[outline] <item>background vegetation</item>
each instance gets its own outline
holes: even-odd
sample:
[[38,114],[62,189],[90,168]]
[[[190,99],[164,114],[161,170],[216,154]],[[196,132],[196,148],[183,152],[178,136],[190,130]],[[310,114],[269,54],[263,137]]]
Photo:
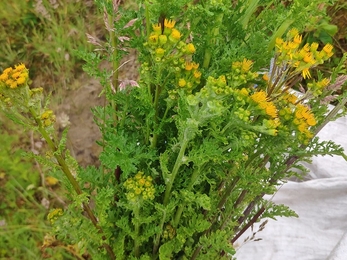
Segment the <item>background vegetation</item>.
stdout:
[[[17,0],[17,1],[0,1],[0,71],[19,62],[24,62],[29,68],[34,87],[45,86],[47,92],[55,92],[58,99],[70,87],[71,81],[83,73],[81,69],[82,62],[76,54],[77,50],[91,50],[93,46],[87,43],[85,32],[102,39],[105,33],[103,19],[103,14],[99,13],[92,0],[67,0],[63,1],[53,0]],[[55,259],[64,259],[75,258],[73,248],[57,245],[58,251],[41,250],[42,243],[50,237],[44,237],[50,228],[47,218],[48,210],[57,205],[64,205],[64,201],[60,199],[61,191],[58,184],[52,179],[45,177],[45,169],[40,168],[36,162],[23,156],[23,151],[28,149],[34,151],[40,146],[40,142],[34,142],[31,133],[23,133],[21,129],[12,125],[8,120],[0,117],[0,259],[37,259],[51,257]],[[268,45],[264,43],[263,34],[269,34],[283,30],[294,24],[299,30],[304,31],[306,41],[318,41],[323,44],[331,42],[337,51],[337,56],[341,56],[347,51],[347,30],[345,26],[347,17],[347,3],[343,0],[337,1],[326,1],[325,5],[316,6],[312,1],[302,1],[306,8],[318,10],[314,17],[305,17],[305,24],[302,18],[295,17],[295,9],[288,13],[288,8],[292,1],[233,1],[237,4],[242,4],[246,7],[248,2],[257,3],[249,9],[249,16],[245,17],[244,28],[237,28],[230,34],[239,37],[249,37],[249,45],[256,45],[260,48],[258,53],[252,53],[253,57],[248,58],[259,60],[259,66],[265,65],[265,61],[261,62],[260,57]],[[283,14],[266,26],[257,19],[262,16],[270,16],[274,5],[280,6]],[[225,51],[237,51],[231,40],[229,45],[223,50],[211,48],[211,56],[219,56],[218,52]],[[333,59],[330,65],[325,65],[324,70],[329,71],[336,61]],[[197,46],[207,44],[213,45],[213,42],[200,42],[196,38]],[[218,35],[218,31],[209,32],[212,38]],[[208,15],[205,10],[195,10],[203,15]],[[217,24],[216,28],[222,30],[228,28]],[[169,12],[171,10],[156,10],[159,18],[161,11]],[[201,25],[200,32],[204,34],[204,25]],[[211,17],[211,23],[219,20]],[[230,60],[225,60],[226,64],[230,64]],[[198,24],[198,19],[192,22]],[[218,40],[218,36],[213,39]]]

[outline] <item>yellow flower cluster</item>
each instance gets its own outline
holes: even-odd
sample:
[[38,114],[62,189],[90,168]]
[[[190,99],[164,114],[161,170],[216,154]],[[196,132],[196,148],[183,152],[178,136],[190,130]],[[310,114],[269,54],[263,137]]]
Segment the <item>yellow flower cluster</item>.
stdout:
[[24,64],[17,64],[14,69],[10,67],[4,70],[2,74],[0,76],[0,82],[2,82],[8,87],[12,89],[25,85],[28,79],[29,73],[28,75],[28,70],[25,66]]
[[309,127],[314,126],[317,124],[316,120],[313,114],[307,106],[300,104],[299,103],[296,107],[295,114],[294,112],[295,117],[293,121],[300,133],[304,135],[307,139],[312,138],[312,134],[310,130],[309,132]]
[[167,224],[163,232],[163,239],[170,239],[170,240],[174,238],[176,234],[176,230],[169,224]]
[[240,85],[252,80],[258,77],[258,73],[254,72],[251,71],[254,62],[245,58],[243,61],[237,61],[232,63],[231,74],[227,75],[228,80],[236,83]]
[[190,94],[195,87],[200,83],[201,73],[198,69],[199,64],[192,62],[192,55],[197,51],[193,43],[186,43],[181,40],[182,33],[174,27],[176,23],[174,20],[165,19],[163,25],[159,23],[152,26],[153,30],[144,46],[149,46],[149,49],[155,62],[163,64],[175,75],[175,79],[169,82],[172,88],[168,90],[169,96],[173,99],[177,98],[178,89],[184,89],[186,93]]
[[54,223],[58,218],[58,217],[63,215],[63,210],[61,208],[57,208],[51,211],[50,212],[47,216],[47,219],[52,223],[50,224],[54,224]]
[[321,80],[316,82],[316,81],[311,82],[307,83],[307,86],[310,91],[311,91],[314,96],[318,96],[322,94],[322,90],[329,85],[330,81],[329,79],[325,78],[324,78]]
[[277,111],[277,109],[273,102],[269,101],[268,102],[268,98],[266,92],[262,90],[259,91],[254,93],[249,97],[257,104],[257,106],[265,112],[265,114],[266,114],[273,118],[275,118],[278,116]]
[[196,50],[194,45],[191,43],[186,44],[180,40],[182,35],[180,31],[174,28],[176,22],[172,20],[164,19],[164,29],[160,23],[152,25],[153,31],[150,35],[148,40],[148,44],[154,51],[155,56],[157,61],[161,61],[161,59],[165,54],[169,55],[171,50],[175,46],[181,54],[186,54],[190,55],[195,53]]
[[199,65],[198,63],[192,62],[185,62],[183,65],[182,63],[183,71],[180,72],[182,73],[178,73],[180,77],[178,80],[178,84],[177,84],[179,88],[184,88],[186,91],[186,93],[190,94],[195,87],[200,83],[201,73],[198,69]]
[[56,120],[56,119],[55,115],[54,115],[52,110],[46,110],[43,114],[42,112],[41,119],[42,121],[44,126],[47,127],[52,125]]
[[215,78],[211,76],[208,77],[206,86],[203,87],[200,91],[203,97],[206,97],[213,98],[217,96],[224,95],[228,95],[232,93],[233,91],[231,87],[227,85],[226,76],[224,75],[222,75],[217,78]]
[[125,187],[127,191],[126,196],[129,202],[136,202],[140,200],[140,199],[147,200],[153,200],[154,198],[155,190],[154,186],[152,182],[153,180],[151,176],[145,176],[143,172],[139,171],[134,177],[127,179],[124,183],[124,187]]
[[322,63],[333,55],[333,46],[330,44],[326,44],[321,51],[318,51],[319,44],[315,42],[306,44],[300,49],[300,45],[302,41],[302,37],[295,28],[288,32],[288,40],[284,41],[281,37],[276,39],[276,45],[277,58],[278,62],[284,62],[296,68],[295,72],[300,72],[304,78],[311,78],[311,75],[309,69],[317,65]]

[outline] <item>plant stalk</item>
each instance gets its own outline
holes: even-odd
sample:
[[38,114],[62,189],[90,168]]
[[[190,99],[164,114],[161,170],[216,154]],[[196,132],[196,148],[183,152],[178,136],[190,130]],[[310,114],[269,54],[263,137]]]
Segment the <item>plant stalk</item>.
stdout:
[[[165,207],[168,203],[170,198],[172,186],[173,186],[173,183],[177,175],[179,169],[182,164],[182,160],[189,141],[188,138],[184,137],[186,136],[184,133],[183,137],[184,135],[182,142],[180,150],[178,155],[168,182],[165,191],[163,204]],[[189,131],[189,130],[187,127],[184,132]]]

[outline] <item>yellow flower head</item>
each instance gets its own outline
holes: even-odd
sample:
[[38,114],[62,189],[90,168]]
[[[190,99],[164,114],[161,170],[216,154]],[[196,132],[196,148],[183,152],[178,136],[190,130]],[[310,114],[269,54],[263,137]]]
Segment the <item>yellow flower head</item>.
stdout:
[[0,76],[0,81],[6,82],[8,79],[8,74],[6,73],[2,73]]
[[172,29],[175,25],[176,22],[174,20],[170,20],[166,19],[164,21],[164,26],[167,28]]
[[303,57],[304,62],[312,64],[316,63],[315,62],[315,61],[313,57],[312,53],[308,52],[308,54],[307,52],[304,58]]
[[159,38],[159,42],[161,45],[165,45],[167,41],[167,36],[165,35],[160,35]]
[[22,71],[26,69],[26,67],[22,62],[21,64],[15,65],[15,70],[18,71]]
[[312,52],[316,52],[318,48],[319,44],[315,42],[314,41],[311,45],[310,49]]
[[257,103],[267,102],[267,95],[262,89],[261,91],[255,92],[255,93],[251,95],[251,99]]
[[185,68],[188,72],[189,71],[193,69],[193,63],[189,62],[186,62],[185,64]]
[[157,48],[155,51],[156,56],[161,58],[162,57],[164,56],[165,52],[165,50],[161,48]]
[[244,60],[242,62],[241,68],[243,72],[248,72],[251,68],[253,64],[253,61],[249,60],[248,61],[245,57]]
[[194,45],[192,43],[188,43],[190,44],[187,44],[186,49],[189,54],[191,54],[195,53],[196,50]]
[[295,44],[300,44],[302,40],[302,35],[297,34],[297,35],[294,36],[293,42],[297,43]]
[[277,37],[275,41],[276,45],[277,47],[278,45],[278,47],[284,43],[284,40],[281,38]]
[[155,33],[155,34],[160,35],[162,32],[161,24],[159,23],[155,24],[153,24],[152,27]]
[[158,35],[157,34],[153,34],[149,36],[149,44],[150,44],[154,45],[158,43]]
[[328,85],[330,82],[331,81],[327,78],[323,78],[322,80],[317,83],[317,84],[320,88],[324,88],[324,87],[328,86]]
[[199,79],[201,76],[201,72],[196,70],[195,72],[194,70],[193,76],[197,79]]
[[269,77],[267,73],[265,73],[266,74],[263,74],[262,78],[264,79],[262,80],[269,81]]
[[309,68],[306,68],[302,70],[302,75],[304,79],[309,78],[307,79],[311,78],[311,74],[310,73]]
[[289,37],[291,38],[295,38],[299,33],[298,29],[296,28],[292,28],[288,33]]
[[178,85],[180,86],[178,87],[183,87],[187,85],[185,84],[187,84],[185,79],[179,79]]
[[20,71],[12,73],[11,78],[12,76],[12,79],[16,80],[21,74],[21,72]]
[[27,81],[28,77],[28,71],[23,63],[15,66],[15,69],[11,68],[11,67],[4,70],[2,74],[0,76],[0,81],[4,82],[7,86],[8,87],[14,89],[21,85],[22,85]]
[[26,78],[22,76],[17,79],[17,84],[20,85],[25,83],[26,82]]
[[276,118],[277,116],[277,109],[275,105],[271,102],[266,102],[266,106],[265,108],[266,114],[272,117],[272,118]]
[[12,89],[18,88],[17,87],[18,85],[16,81],[14,81],[8,86]]
[[171,33],[169,37],[170,41],[173,41],[171,42],[176,43],[180,40],[181,34],[177,29],[172,29]]
[[333,47],[332,45],[328,43],[329,44],[327,44],[323,47],[323,51],[327,54],[330,55],[332,53]]
[[306,120],[307,124],[310,126],[315,126],[317,123],[313,114],[309,114],[309,116]]

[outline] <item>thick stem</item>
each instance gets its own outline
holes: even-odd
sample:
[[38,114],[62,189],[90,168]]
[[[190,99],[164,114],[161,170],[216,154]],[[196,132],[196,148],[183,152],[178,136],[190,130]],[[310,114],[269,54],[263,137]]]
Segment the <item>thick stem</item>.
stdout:
[[[171,174],[166,187],[164,197],[163,205],[166,206],[168,203],[170,198],[171,192],[172,187],[175,179],[177,175],[179,169],[182,164],[182,160],[189,141],[187,137],[186,139],[186,134],[184,134],[184,135],[179,153],[177,157]],[[187,131],[189,131],[189,129],[184,130]]]
[[[173,224],[173,227],[177,227],[184,209],[184,208],[186,204],[181,204],[178,208],[177,210],[172,224]],[[187,189],[189,192],[193,187],[196,180],[199,175],[201,167],[197,167],[193,172],[191,178],[189,186],[188,185]]]

